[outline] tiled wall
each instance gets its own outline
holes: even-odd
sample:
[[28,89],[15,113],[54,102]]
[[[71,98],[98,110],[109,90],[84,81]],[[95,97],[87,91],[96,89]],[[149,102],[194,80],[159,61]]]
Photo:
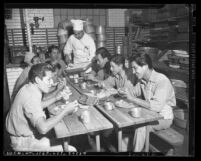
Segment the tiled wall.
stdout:
[[[33,22],[33,17],[40,17],[38,18],[44,17],[44,21],[39,20],[39,28],[52,28],[57,27],[59,22],[66,19],[71,19],[76,18],[76,19],[80,18],[81,19],[92,18],[93,20],[93,24],[98,25],[102,24],[100,25],[111,27],[124,27],[125,25],[125,18],[124,13],[126,9],[27,9],[28,13],[28,19],[30,23]],[[20,10],[24,10],[22,9],[12,9],[12,19],[6,19],[5,22],[8,30],[9,29],[22,28],[21,25]]]
[[81,19],[86,20],[84,19],[89,18],[93,20],[93,24],[96,25],[100,25],[107,26],[107,9],[54,9],[54,16],[55,24],[54,22],[55,27],[57,27],[59,22],[64,20],[67,19],[69,20],[74,19]]
[[109,9],[108,12],[108,26],[111,27],[124,27],[125,25],[125,14],[124,14],[127,9]]
[[[38,18],[44,17],[44,21],[39,20],[39,26],[40,24],[39,28],[53,28],[54,26],[53,9],[27,9],[28,19],[29,22],[32,23],[34,22],[33,17],[40,17]],[[21,14],[20,9],[12,9],[12,19],[6,19],[5,21],[7,28],[7,29],[22,28],[21,23],[20,12]]]

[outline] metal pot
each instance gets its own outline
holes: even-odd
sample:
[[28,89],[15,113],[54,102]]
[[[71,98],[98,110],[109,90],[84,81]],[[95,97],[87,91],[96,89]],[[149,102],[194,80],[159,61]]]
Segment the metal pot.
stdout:
[[99,35],[104,34],[105,34],[105,27],[103,26],[97,26],[96,29],[96,34],[101,34]]
[[97,40],[100,41],[106,41],[106,36],[102,34],[98,34],[100,35],[97,35]]
[[101,41],[97,42],[97,46],[96,44],[97,48],[103,47],[106,47],[106,42],[104,41]]
[[92,25],[93,23],[93,19],[91,18],[86,18],[86,20],[85,24],[88,25]]
[[87,33],[95,33],[95,26],[90,24],[91,25],[85,25],[84,27],[84,31]]
[[72,28],[72,24],[70,20],[63,20],[65,21],[61,21],[58,25],[58,26],[59,29],[63,29],[67,30],[67,29],[70,25]]

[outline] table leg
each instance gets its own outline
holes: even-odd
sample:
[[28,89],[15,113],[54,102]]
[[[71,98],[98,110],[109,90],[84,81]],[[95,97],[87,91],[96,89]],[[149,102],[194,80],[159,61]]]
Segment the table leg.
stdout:
[[100,152],[100,135],[98,133],[96,136],[96,148],[97,152]]
[[145,152],[149,152],[149,140],[150,132],[150,128],[148,124],[146,127],[146,134],[145,147]]
[[121,152],[122,150],[122,130],[118,130],[118,152]]
[[68,147],[69,141],[70,143],[70,138],[63,138],[63,140],[64,146],[63,144],[64,148],[64,152],[68,152],[69,151]]

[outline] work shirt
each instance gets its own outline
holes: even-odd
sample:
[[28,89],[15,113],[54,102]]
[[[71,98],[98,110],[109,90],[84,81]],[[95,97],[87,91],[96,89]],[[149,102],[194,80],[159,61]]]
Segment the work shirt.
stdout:
[[78,63],[87,62],[91,61],[92,59],[95,55],[96,47],[94,41],[88,34],[84,33],[83,37],[80,40],[75,37],[74,34],[70,36],[66,43],[66,44],[64,48],[64,55],[69,55],[69,58],[71,54],[73,51],[74,57],[74,63]]
[[6,128],[9,133],[11,136],[22,137],[27,137],[34,136],[38,133],[35,127],[39,118],[43,117],[46,118],[46,116],[43,110],[41,101],[42,97],[42,93],[41,92],[34,84],[30,83],[25,85],[24,85],[17,94],[12,105],[10,110],[6,118]]
[[108,78],[111,74],[110,67],[110,62],[107,62],[104,67],[105,68],[100,69],[96,74],[96,78],[99,80],[104,80]]
[[136,76],[130,73],[131,71],[129,70],[125,70],[127,71],[123,71],[120,76],[118,73],[117,75],[113,75],[109,76],[106,80],[103,81],[103,83],[106,87],[110,87],[118,89],[120,88],[124,88],[133,89],[133,83],[131,82],[136,82],[137,78]]
[[13,101],[15,96],[22,86],[26,84],[27,82],[28,84],[28,75],[31,68],[31,66],[29,66],[25,68],[20,75],[17,80],[14,87],[12,97],[12,101]]
[[149,81],[147,83],[144,81],[143,80],[136,85],[136,86],[140,86],[142,90],[142,94],[144,95],[145,100],[149,102],[151,110],[158,112],[165,118],[163,119],[173,119],[173,114],[172,107],[175,106],[176,106],[176,102],[174,89],[170,81],[164,74],[156,72],[157,71],[153,70],[150,77]]

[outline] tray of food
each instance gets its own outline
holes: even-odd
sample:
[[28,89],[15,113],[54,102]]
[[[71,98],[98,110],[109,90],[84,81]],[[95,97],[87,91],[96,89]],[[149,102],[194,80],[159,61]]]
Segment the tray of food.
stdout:
[[78,100],[79,103],[85,105],[94,105],[98,103],[98,99],[95,97],[88,96],[83,94],[83,95],[80,96]]

